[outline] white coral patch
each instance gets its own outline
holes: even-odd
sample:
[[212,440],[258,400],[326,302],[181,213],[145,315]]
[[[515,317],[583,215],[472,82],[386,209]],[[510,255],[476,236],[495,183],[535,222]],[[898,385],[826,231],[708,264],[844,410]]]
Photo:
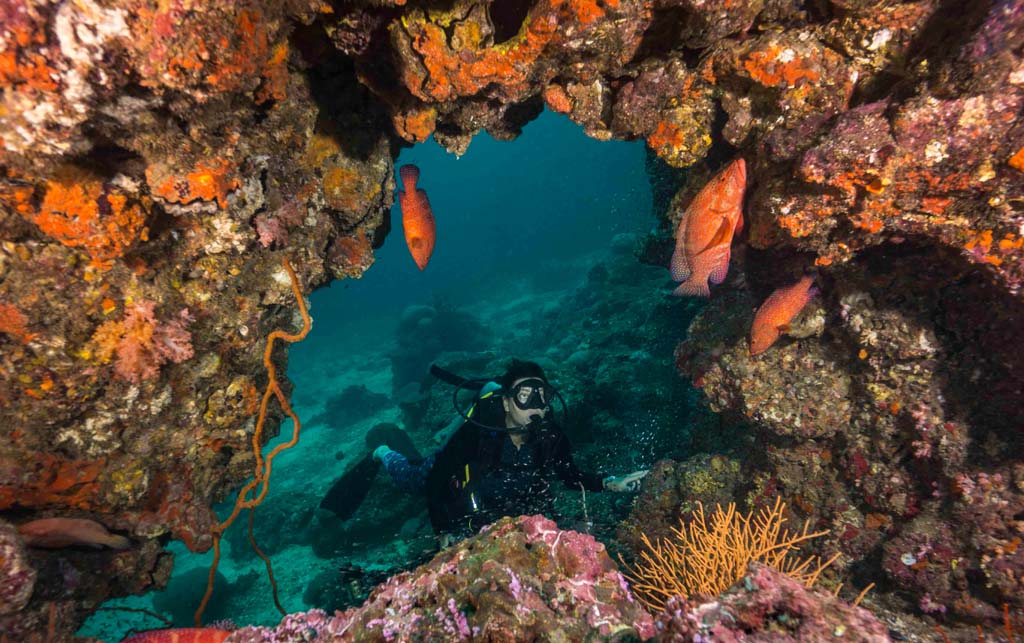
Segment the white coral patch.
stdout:
[[868,43],[866,48],[870,51],[876,51],[885,46],[891,39],[892,33],[887,27],[876,32],[869,43]]
[[246,249],[246,235],[240,232],[238,223],[225,213],[220,213],[211,219],[210,224],[214,232],[213,238],[203,247],[208,254],[218,254],[230,251],[241,253]]
[[947,151],[947,146],[945,142],[938,140],[932,140],[926,145],[925,152],[925,156],[928,161],[933,164],[941,162],[948,158]]

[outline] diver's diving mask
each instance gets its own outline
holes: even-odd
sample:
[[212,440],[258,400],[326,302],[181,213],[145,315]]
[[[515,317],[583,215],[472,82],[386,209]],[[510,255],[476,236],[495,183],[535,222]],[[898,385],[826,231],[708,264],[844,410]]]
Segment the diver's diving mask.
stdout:
[[543,380],[538,378],[529,378],[517,383],[511,390],[511,398],[516,406],[521,410],[544,410],[550,405],[554,392],[553,388]]

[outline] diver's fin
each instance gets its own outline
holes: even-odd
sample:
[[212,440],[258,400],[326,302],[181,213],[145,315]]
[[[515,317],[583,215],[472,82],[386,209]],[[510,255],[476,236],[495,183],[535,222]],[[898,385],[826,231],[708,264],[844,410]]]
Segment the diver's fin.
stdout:
[[340,519],[345,520],[351,518],[365,499],[380,468],[381,463],[373,458],[374,453],[370,452],[348,469],[331,487],[320,503],[320,508],[328,510],[336,514]]
[[366,446],[372,451],[381,445],[385,445],[406,457],[411,462],[422,460],[423,456],[419,452],[410,438],[403,430],[393,423],[380,423],[371,428],[367,433],[365,437]]

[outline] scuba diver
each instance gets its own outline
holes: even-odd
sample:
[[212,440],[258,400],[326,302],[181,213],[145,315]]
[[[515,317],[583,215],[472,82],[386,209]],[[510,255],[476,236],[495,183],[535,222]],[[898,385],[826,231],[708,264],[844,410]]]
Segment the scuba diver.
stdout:
[[[450,537],[465,537],[503,516],[540,513],[551,515],[554,501],[550,478],[556,477],[569,488],[582,487],[589,491],[629,492],[638,490],[647,469],[620,476],[582,472],[574,462],[570,442],[554,420],[552,402],[556,397],[565,404],[537,363],[513,359],[502,376],[493,381],[465,379],[433,366],[430,371],[442,380],[456,385],[456,408],[465,420],[439,451],[422,459],[406,435],[394,425],[377,425],[367,436],[367,445],[375,449],[361,462],[363,479],[371,478],[382,465],[400,489],[426,494],[432,526],[437,533]],[[349,484],[341,484],[351,472],[338,481],[320,505],[346,519],[354,512],[365,493]],[[473,406],[466,414],[460,410],[457,401],[459,390],[478,390]]]

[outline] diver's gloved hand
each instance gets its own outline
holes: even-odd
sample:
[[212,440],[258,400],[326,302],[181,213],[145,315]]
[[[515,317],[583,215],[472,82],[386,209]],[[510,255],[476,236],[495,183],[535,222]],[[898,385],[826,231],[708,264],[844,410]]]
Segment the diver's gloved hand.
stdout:
[[638,491],[641,486],[641,480],[648,474],[649,470],[641,470],[620,476],[609,476],[603,479],[603,489],[615,492],[629,492]]
[[383,462],[386,455],[393,451],[386,444],[382,444],[376,448],[373,452],[373,459],[379,462]]

